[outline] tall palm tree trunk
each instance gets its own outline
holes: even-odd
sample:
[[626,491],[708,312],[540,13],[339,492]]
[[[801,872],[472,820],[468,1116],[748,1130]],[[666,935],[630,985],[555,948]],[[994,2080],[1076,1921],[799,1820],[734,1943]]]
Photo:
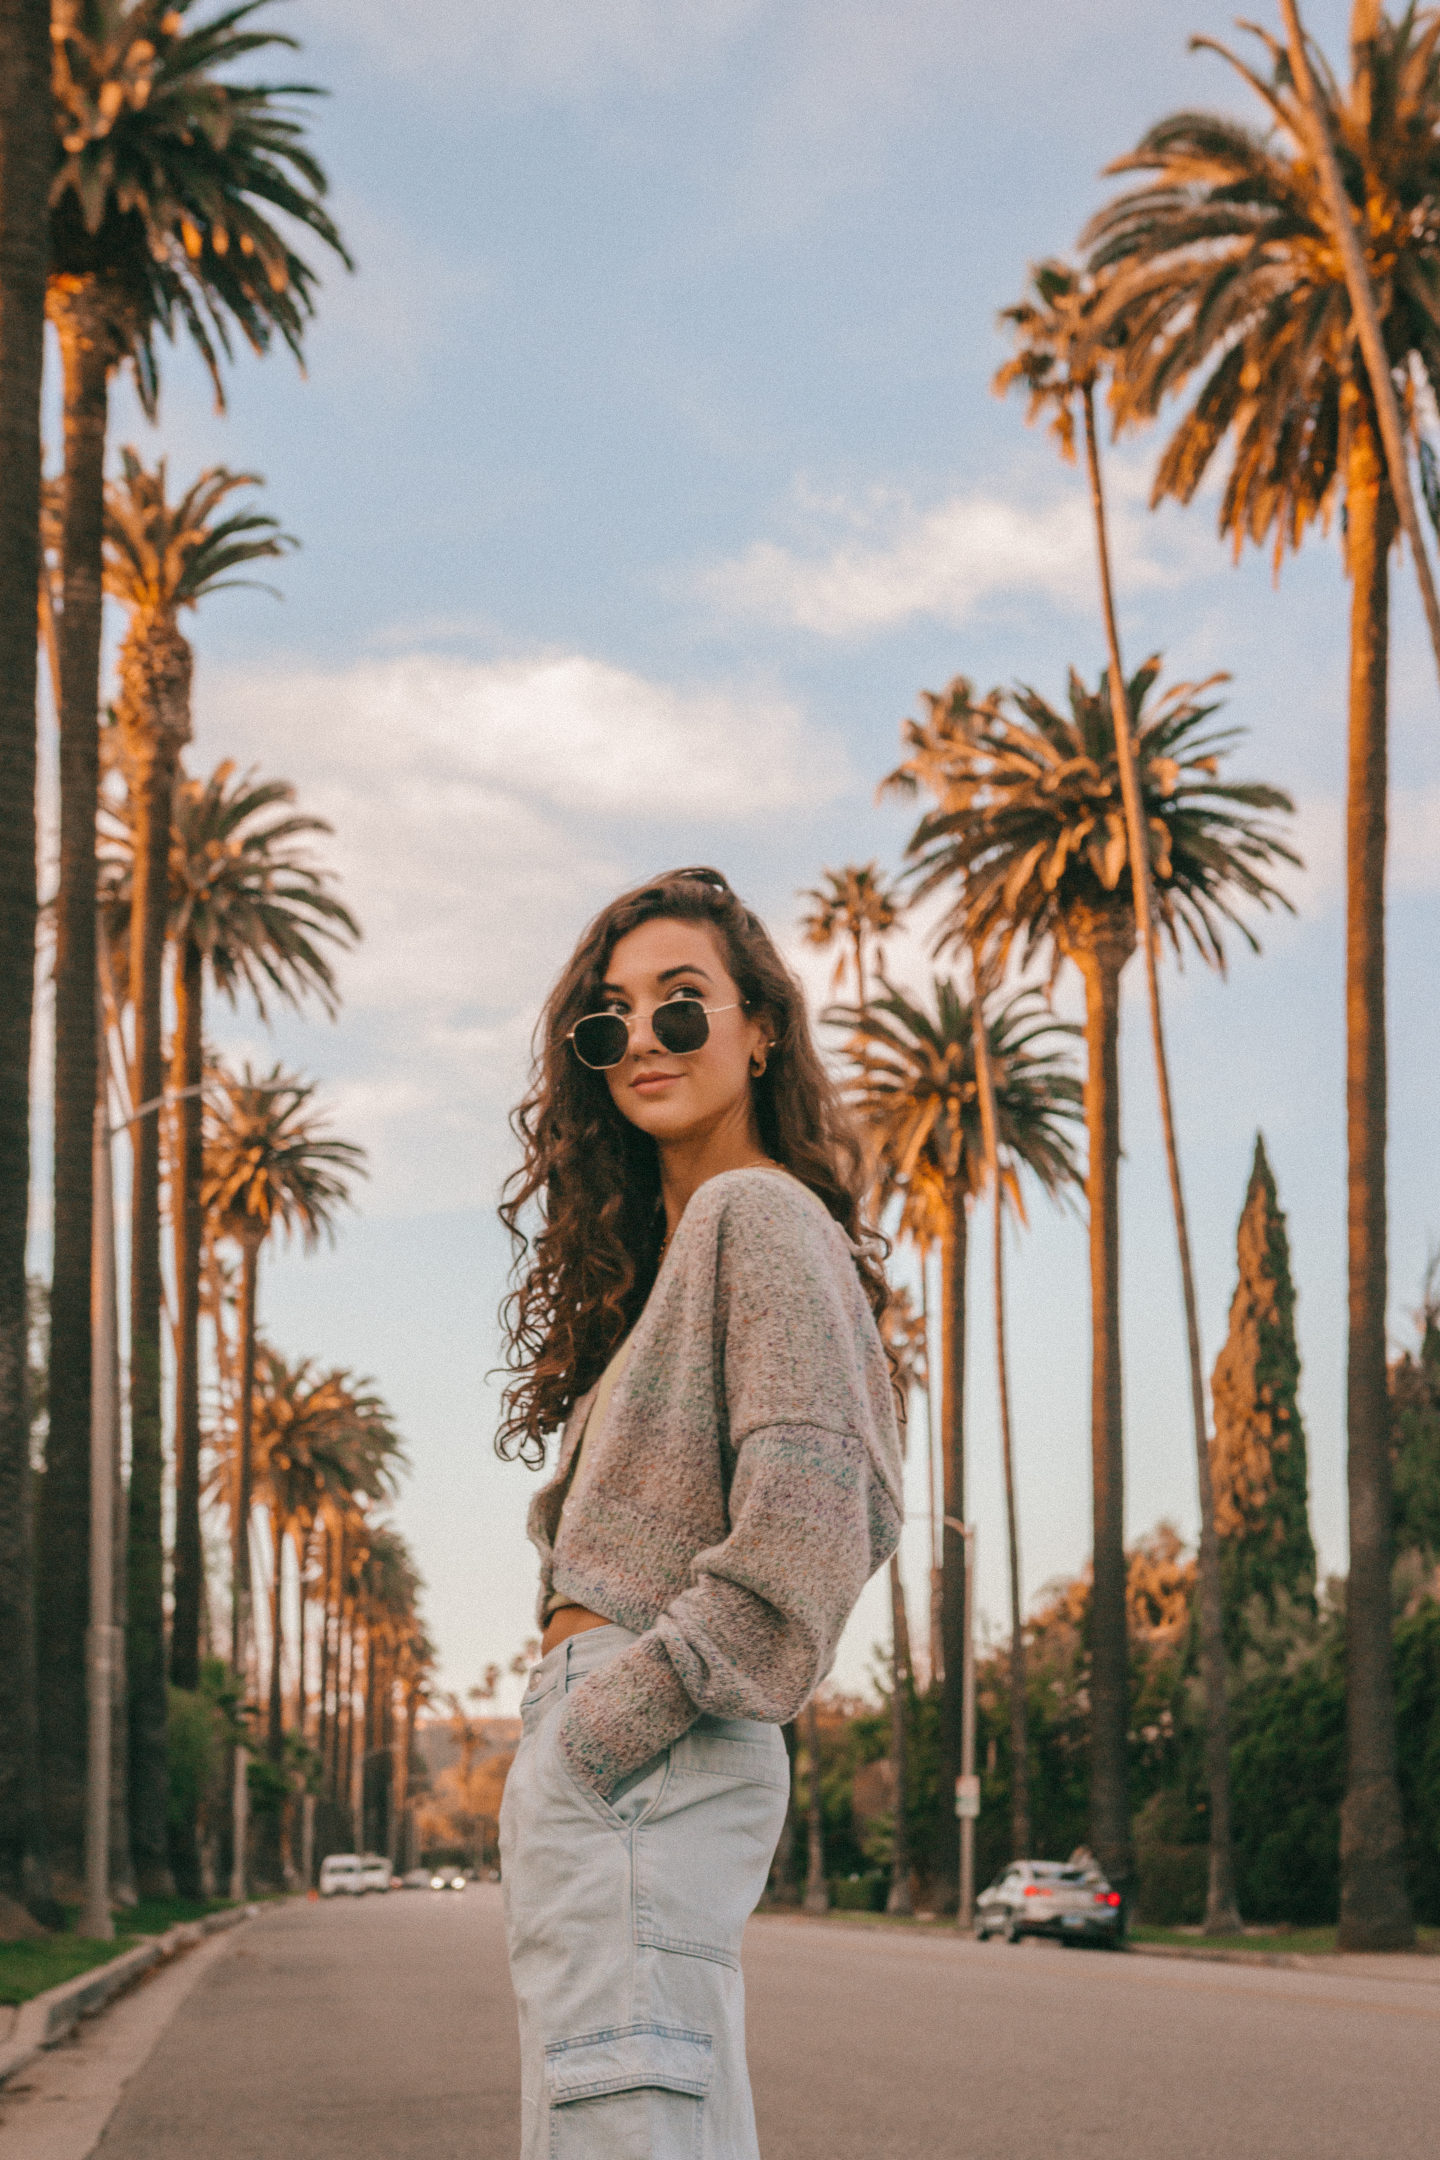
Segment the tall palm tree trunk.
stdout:
[[31,1901],[46,1894],[38,1763],[35,1670],[33,1525],[28,1416],[26,1254],[30,1165],[30,1095],[36,907],[36,597],[39,577],[40,411],[47,239],[47,191],[55,154],[50,86],[49,8],[45,0],[0,0],[0,471],[4,477],[0,497],[0,1643],[0,1895]]
[[248,1640],[252,1595],[249,1534],[253,1487],[253,1434],[256,1354],[256,1320],[259,1241],[250,1237],[243,1242],[240,1305],[241,1367],[238,1406],[232,1535],[231,1662],[242,1690],[247,1683]]
[[[188,1091],[200,1080],[202,1027],[200,954],[188,941],[176,957],[174,976],[176,1011],[170,1080],[176,1099],[171,1111],[169,1177],[177,1309],[175,1339],[174,1489],[175,1493],[169,1675],[173,1687],[193,1691],[199,1687],[205,1582],[200,1503],[199,1325],[203,1216],[200,1200],[202,1137],[200,1098]],[[172,1863],[181,1895],[199,1895],[201,1860],[197,1824],[192,1816],[174,1827],[171,1840]]]
[[907,1711],[911,1674],[908,1622],[905,1609],[904,1588],[897,1555],[891,1557],[889,1570],[892,1622],[891,1755],[894,1789],[891,1879],[886,1908],[889,1913],[907,1915],[913,1912],[908,1826],[909,1793]]
[[344,1808],[351,1808],[353,1800],[355,1626],[353,1608],[347,1612],[342,1606],[340,1652],[340,1691],[337,1709],[337,1752],[338,1772],[336,1797]]
[[[94,1239],[95,1299],[108,1366],[104,1379],[109,1412],[108,1443],[111,1457],[112,1623],[121,1653],[113,1659],[111,1670],[109,1797],[109,1882],[112,1902],[128,1908],[136,1902],[128,1813],[128,1692],[123,1645],[128,1600],[127,1575],[128,1533],[122,1438],[122,1386],[114,1225],[113,1146],[99,1151],[95,1189],[99,1229]],[[108,967],[102,944],[99,969],[105,989],[97,1013],[97,1114],[107,1128],[111,1117],[108,1015],[111,1002]]]
[[950,1801],[962,1771],[965,1591],[966,1547],[960,1526],[965,1522],[966,1490],[964,1422],[966,1283],[968,1227],[965,1199],[957,1185],[950,1196],[941,1243],[941,1423],[942,1445],[941,1613],[943,1676],[940,1692],[940,1735],[942,1786],[936,1873],[944,1884],[958,1883],[958,1850]]
[[1011,1641],[1008,1665],[1012,1858],[1027,1856],[1031,1849],[1030,1770],[1029,1760],[1027,1670],[1019,1546],[1018,1513],[1008,1379],[1005,1312],[1004,1221],[1002,1199],[997,1177],[993,1234],[993,1295],[995,1310],[997,1375],[1006,1506],[1011,1628]]
[[1072,924],[1073,956],[1085,982],[1087,1064],[1084,1097],[1088,1147],[1086,1186],[1089,1220],[1092,1333],[1091,1423],[1093,1515],[1093,1578],[1089,1623],[1091,1723],[1091,1842],[1110,1883],[1127,1895],[1132,1872],[1128,1790],[1128,1673],[1120,1310],[1119,1219],[1120,1103],[1118,1058],[1120,981],[1132,938],[1107,909]]
[[819,1914],[828,1911],[830,1902],[824,1850],[818,1712],[813,1695],[802,1714],[807,1763],[807,1872],[802,1908],[808,1913]]
[[362,1740],[360,1768],[360,1806],[362,1826],[362,1846],[365,1851],[374,1850],[378,1842],[376,1823],[377,1791],[374,1763],[377,1740],[378,1711],[377,1688],[377,1647],[375,1633],[368,1630],[363,1668]]
[[283,1564],[285,1545],[284,1527],[278,1515],[272,1511],[270,1522],[272,1545],[272,1568],[270,1610],[271,1639],[267,1723],[267,1746],[272,1761],[278,1765],[283,1755],[283,1704],[282,1681],[283,1631]]
[[[925,1395],[926,1429],[927,1500],[929,1543],[928,1598],[928,1636],[929,1684],[932,1688],[943,1679],[942,1573],[940,1559],[943,1531],[937,1515],[938,1465],[936,1457],[937,1423],[935,1416],[933,1386],[927,1369]],[[921,1305],[928,1368],[931,1340],[930,1315],[930,1256],[928,1243],[920,1245]]]
[[203,1168],[203,1108],[197,1090],[203,1078],[203,959],[199,948],[188,938],[178,954],[174,975],[176,1007],[172,1078],[175,1094],[171,1205],[177,1314],[174,1441],[175,1449],[175,1497],[170,1674],[174,1686],[193,1690],[199,1683],[202,1603],[205,1595],[201,1508],[200,1452],[201,1446],[199,1336],[204,1225],[201,1195]]
[[1007,1521],[1007,1546],[1011,1616],[1011,1645],[1009,1661],[1009,1700],[1011,1755],[1011,1826],[1012,1858],[1027,1856],[1031,1843],[1027,1690],[1016,1486],[1008,1378],[1004,1278],[1004,1219],[1002,1170],[992,1072],[981,988],[981,970],[974,968],[973,1030],[976,1074],[994,1210],[993,1235],[993,1293],[997,1383]]
[[308,1699],[307,1694],[307,1638],[308,1606],[306,1586],[309,1534],[302,1529],[297,1531],[294,1541],[296,1569],[296,1680],[293,1710],[293,1731],[303,1744],[307,1738]]
[[39,1705],[47,1819],[58,1882],[72,1889],[82,1875],[85,1768],[85,1638],[88,1621],[93,1115],[96,1080],[96,821],[99,774],[98,708],[101,655],[103,489],[110,341],[99,291],[88,278],[54,299],[63,369],[65,462],[61,552],[62,609],[58,625],[60,834],[54,970],[53,1237],[49,1427],[37,1540]]
[[1105,506],[1092,390],[1087,384],[1082,395],[1085,443],[1108,652],[1110,699],[1122,788],[1137,926],[1145,970],[1155,1070],[1181,1276],[1200,1516],[1198,1563],[1199,1646],[1206,1721],[1205,1759],[1209,1802],[1209,1857],[1205,1932],[1215,1934],[1238,1932],[1241,1926],[1234,1867],[1222,1586],[1197,1299],[1175,1124],[1158,973],[1158,938],[1153,913],[1148,844],[1131,730],[1111,574]]
[[396,1807],[396,1821],[399,1864],[403,1870],[414,1864],[409,1818],[411,1785],[411,1769],[414,1747],[414,1737],[419,1698],[419,1680],[412,1680],[406,1689],[397,1782]]
[[316,1723],[315,1750],[320,1763],[322,1777],[329,1774],[329,1694],[331,1679],[330,1657],[334,1574],[334,1559],[331,1527],[328,1518],[322,1525],[322,1570],[320,1592],[319,1652],[316,1692]]
[[188,710],[189,648],[166,623],[134,623],[122,655],[119,711],[135,829],[131,930],[134,1098],[131,1246],[130,1379],[131,1460],[127,1656],[130,1708],[130,1792],[132,1845],[141,1895],[172,1894],[167,1838],[166,1665],[164,1610],[162,1371],[162,1305],[159,1099],[163,1088],[162,990],[173,786],[180,739],[175,713]]
[[[902,1573],[898,1551],[889,1560],[892,1631],[891,1754],[894,1785],[894,1821],[891,1876],[886,1909],[893,1914],[909,1915],[913,1910],[908,1830],[908,1797],[909,1793],[907,1699],[913,1671]],[[852,937],[858,1008],[863,1016],[868,1008],[864,931],[857,916]]]
[[1341,1818],[1340,1943],[1351,1950],[1401,1947],[1413,1940],[1413,1921],[1405,1878],[1402,1817],[1396,1770],[1390,1573],[1392,1533],[1385,1325],[1387,1296],[1385,948],[1384,888],[1387,815],[1388,557],[1396,526],[1393,504],[1375,437],[1363,424],[1355,429],[1347,476],[1348,552],[1352,591],[1347,820],[1346,996],[1349,1314],[1347,1396],[1350,1569],[1346,1603],[1347,1783]]

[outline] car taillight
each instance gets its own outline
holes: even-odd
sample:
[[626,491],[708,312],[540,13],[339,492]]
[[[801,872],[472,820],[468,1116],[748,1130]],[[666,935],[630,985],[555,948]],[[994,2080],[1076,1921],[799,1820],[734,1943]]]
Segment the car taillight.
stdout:
[[1113,1891],[1102,1893],[1095,1893],[1095,1903],[1110,1907],[1119,1907],[1122,1901],[1121,1894]]
[[1024,1896],[1031,1897],[1053,1894],[1047,1886],[1033,1884],[1025,1886]]

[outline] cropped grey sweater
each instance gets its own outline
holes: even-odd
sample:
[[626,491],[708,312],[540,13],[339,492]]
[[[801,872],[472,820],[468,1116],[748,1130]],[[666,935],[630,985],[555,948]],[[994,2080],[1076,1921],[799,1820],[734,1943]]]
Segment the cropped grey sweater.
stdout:
[[717,1174],[691,1197],[634,1333],[631,1354],[596,1430],[585,1433],[585,1474],[565,1505],[572,1461],[594,1394],[580,1398],[564,1428],[556,1474],[531,1502],[528,1529],[541,1558],[540,1613],[555,1590],[641,1637],[579,1685],[563,1710],[557,1738],[572,1774],[603,1796],[682,1734],[702,1712],[784,1723],[795,1715],[831,1666],[839,1635],[866,1581],[897,1547],[902,1519],[900,1452],[889,1369],[846,1236],[807,1187],[774,1171],[750,1169]]

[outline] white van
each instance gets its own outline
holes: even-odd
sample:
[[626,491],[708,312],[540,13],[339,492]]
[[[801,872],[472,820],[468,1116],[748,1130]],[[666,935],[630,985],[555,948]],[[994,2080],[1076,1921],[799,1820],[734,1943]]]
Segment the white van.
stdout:
[[388,1892],[391,1885],[391,1868],[388,1859],[381,1855],[367,1854],[360,1858],[361,1879],[360,1888],[365,1891],[377,1891]]
[[362,1895],[368,1886],[365,1877],[365,1866],[360,1856],[353,1854],[333,1854],[325,1857],[321,1864],[318,1887],[321,1898],[339,1895]]

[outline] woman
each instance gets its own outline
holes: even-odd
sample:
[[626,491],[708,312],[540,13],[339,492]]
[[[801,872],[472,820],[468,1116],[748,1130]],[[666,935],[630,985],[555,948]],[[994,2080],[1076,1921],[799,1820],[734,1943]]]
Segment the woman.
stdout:
[[[530,1507],[529,1532],[541,1558],[542,1656],[522,1705],[523,1735],[502,1802],[501,1855],[522,2054],[522,2160],[757,2160],[745,2054],[739,1938],[762,1890],[787,1810],[788,1764],[781,1734],[830,1667],[838,1636],[867,1578],[895,1549],[901,1522],[900,1460],[890,1374],[875,1322],[887,1295],[873,1237],[860,1222],[860,1158],[809,1038],[801,994],[763,927],[712,869],[673,872],[609,905],[589,928],[547,1003],[535,1081],[515,1121],[526,1152],[501,1213],[518,1245],[520,1280],[506,1307],[512,1373],[498,1447],[538,1467],[547,1435],[563,1426],[555,1474]],[[533,1245],[520,1227],[532,1205],[541,1217]]]

